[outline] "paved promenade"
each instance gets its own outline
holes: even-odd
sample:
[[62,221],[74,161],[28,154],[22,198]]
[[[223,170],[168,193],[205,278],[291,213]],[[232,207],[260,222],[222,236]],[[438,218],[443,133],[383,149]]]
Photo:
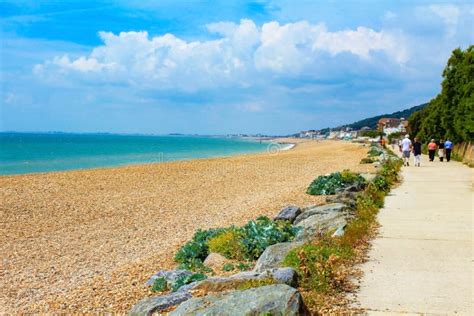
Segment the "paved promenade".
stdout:
[[458,162],[441,163],[437,162],[429,163],[424,156],[422,168],[411,166],[402,168],[403,183],[386,198],[385,208],[381,210],[378,218],[381,225],[379,237],[374,240],[372,249],[369,254],[370,260],[362,266],[364,273],[358,298],[361,306],[367,310],[370,315],[391,315],[399,313],[405,315],[432,315],[474,315],[473,280],[473,188],[472,183],[474,170]]

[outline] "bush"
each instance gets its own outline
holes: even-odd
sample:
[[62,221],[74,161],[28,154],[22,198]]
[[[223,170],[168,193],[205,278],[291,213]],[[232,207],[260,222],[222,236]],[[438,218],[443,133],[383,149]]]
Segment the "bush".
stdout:
[[353,173],[348,170],[344,170],[343,172],[336,172],[331,174],[327,176],[320,176],[313,181],[307,189],[307,193],[311,195],[332,195],[338,192],[343,190],[348,187],[355,184],[363,188],[366,182],[364,178],[357,174]]
[[320,293],[330,293],[342,287],[344,280],[341,269],[343,261],[351,259],[354,253],[351,248],[338,242],[337,240],[330,237],[324,237],[315,244],[307,244],[293,250],[287,255],[284,261],[285,266],[293,267],[298,273],[301,287]]
[[[282,242],[291,241],[297,233],[298,228],[294,227],[287,221],[273,221],[266,217],[260,217],[253,221],[249,221],[244,227],[233,227],[207,230],[207,231],[198,230],[191,241],[187,242],[175,255],[175,261],[180,263],[180,268],[195,271],[209,272],[209,268],[204,267],[203,262],[208,255],[210,251],[216,252],[228,258],[240,260],[244,259],[252,261],[258,258],[268,246]],[[245,263],[239,266],[246,270]]]
[[233,259],[242,260],[245,252],[244,246],[242,242],[242,234],[236,229],[230,229],[225,231],[210,239],[208,242],[209,251],[212,252],[218,253],[229,259]]
[[375,146],[371,146],[368,152],[368,156],[371,157],[377,157],[381,155],[382,153],[383,155],[383,151],[379,148]]
[[225,231],[225,229],[221,229],[200,230],[196,231],[192,239],[179,249],[174,258],[175,261],[181,264],[180,268],[191,270],[203,269],[205,267],[201,264],[205,259],[209,253],[208,244],[208,240],[221,233]]
[[231,263],[225,263],[223,266],[222,270],[225,271],[231,271],[235,270],[235,266]]
[[255,221],[249,221],[246,225],[241,228],[242,238],[242,242],[245,248],[244,258],[248,260],[257,260],[259,257],[268,246],[278,243],[289,241],[293,239],[299,228],[293,227],[288,221],[273,221],[266,217],[260,217]]

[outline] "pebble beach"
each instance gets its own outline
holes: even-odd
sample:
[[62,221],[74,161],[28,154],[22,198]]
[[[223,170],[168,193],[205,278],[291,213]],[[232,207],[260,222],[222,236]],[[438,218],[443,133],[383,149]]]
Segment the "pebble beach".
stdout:
[[157,270],[174,267],[173,256],[177,249],[192,236],[196,229],[240,225],[261,215],[272,217],[283,207],[289,204],[304,206],[323,203],[324,197],[306,195],[306,187],[316,176],[347,169],[358,172],[373,172],[373,166],[359,163],[367,154],[367,148],[360,145],[339,141],[300,141],[288,139],[280,142],[297,143],[291,150],[280,151],[275,147],[264,153],[243,155],[221,158],[201,159],[121,167],[10,176],[0,176],[0,247],[2,255],[0,287],[0,313],[126,313],[136,301],[152,294],[143,283]]

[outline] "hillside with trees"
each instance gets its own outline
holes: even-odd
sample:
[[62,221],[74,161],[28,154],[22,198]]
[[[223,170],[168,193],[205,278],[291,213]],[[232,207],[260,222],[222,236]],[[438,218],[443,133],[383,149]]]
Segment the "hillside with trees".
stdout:
[[419,138],[425,142],[432,138],[437,139],[449,138],[456,143],[473,140],[474,134],[474,45],[472,45],[464,51],[459,48],[455,49],[452,53],[443,72],[442,90],[426,107],[412,114],[409,119],[411,134]]

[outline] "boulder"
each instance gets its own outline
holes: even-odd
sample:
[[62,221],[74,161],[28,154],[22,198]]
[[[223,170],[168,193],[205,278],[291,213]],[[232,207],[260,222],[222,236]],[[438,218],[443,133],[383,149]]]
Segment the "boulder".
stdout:
[[267,247],[258,260],[253,271],[261,273],[268,269],[271,269],[280,267],[286,256],[290,251],[302,245],[304,243],[292,242],[286,242],[282,243],[278,243]]
[[291,205],[282,209],[279,213],[274,219],[275,221],[278,220],[285,220],[291,222],[289,223],[293,223],[297,216],[301,214],[301,210],[300,208],[296,206]]
[[297,225],[304,220],[314,215],[321,214],[326,214],[330,212],[341,212],[347,209],[346,205],[342,203],[330,203],[332,204],[328,204],[317,206],[315,206],[308,208],[301,214],[295,219],[294,224]]
[[203,264],[208,267],[216,271],[221,271],[225,263],[231,263],[232,261],[217,253],[210,253],[206,258]]
[[185,315],[260,315],[264,314],[275,315],[299,315],[304,314],[304,308],[301,296],[297,290],[289,286],[282,284],[253,288],[242,291],[237,291],[215,295],[210,295],[198,298],[193,298],[181,304],[173,311],[169,314],[170,316]]
[[187,292],[176,292],[161,296],[143,299],[133,306],[129,314],[132,316],[151,315],[158,312],[164,311],[183,302],[192,298],[191,294]]
[[187,270],[160,270],[160,271],[153,275],[146,283],[147,286],[152,286],[155,281],[155,279],[160,278],[164,278],[167,282],[170,287],[172,283],[174,283],[177,278],[184,276],[189,276],[193,274],[193,273]]
[[354,209],[356,207],[356,203],[357,193],[351,192],[342,192],[334,196],[330,196],[326,198],[326,202],[331,203],[341,203],[345,205],[350,209]]
[[201,293],[220,292],[237,289],[251,280],[271,280],[275,283],[280,284],[286,284],[295,287],[297,286],[297,274],[295,270],[291,268],[278,268],[274,269],[269,269],[262,272],[249,271],[238,273],[229,277],[211,277],[201,281],[193,286],[189,290],[197,291]]
[[324,214],[317,214],[310,217],[298,223],[296,226],[301,228],[295,237],[295,241],[307,242],[310,241],[322,233],[326,232],[330,230],[335,230],[341,226],[345,226],[347,223],[346,219],[347,215],[342,212],[331,212]]

